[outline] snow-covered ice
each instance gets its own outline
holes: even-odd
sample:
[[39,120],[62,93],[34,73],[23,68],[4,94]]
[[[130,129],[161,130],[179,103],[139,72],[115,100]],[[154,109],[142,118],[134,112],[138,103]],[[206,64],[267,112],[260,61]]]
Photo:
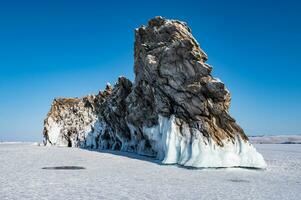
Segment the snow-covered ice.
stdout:
[[[268,166],[267,170],[256,170],[237,168],[209,169],[189,169],[174,165],[162,165],[150,158],[128,153],[107,151],[97,152],[74,148],[48,147],[17,143],[13,144],[0,144],[0,200],[38,199],[122,199],[277,199],[301,199],[301,144],[259,144],[255,145],[258,151],[263,154]],[[44,167],[57,167],[60,166],[76,166],[86,168],[81,170],[45,170]]]
[[251,143],[262,144],[301,144],[301,135],[265,135],[261,136],[249,136]]

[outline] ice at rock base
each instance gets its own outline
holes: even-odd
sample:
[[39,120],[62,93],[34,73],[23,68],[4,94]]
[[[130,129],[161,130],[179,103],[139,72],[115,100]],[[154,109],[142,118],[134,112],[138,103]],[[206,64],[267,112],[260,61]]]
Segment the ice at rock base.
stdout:
[[[267,166],[263,158],[249,142],[242,139],[237,135],[234,141],[228,140],[223,141],[223,147],[216,144],[212,139],[204,137],[202,133],[197,130],[192,129],[182,124],[182,129],[177,125],[175,116],[171,116],[170,118],[163,117],[159,115],[158,125],[151,127],[143,127],[143,134],[147,136],[151,144],[153,150],[157,153],[156,158],[162,161],[163,164],[177,164],[189,167],[205,168],[210,167],[216,168],[221,167],[242,167],[265,168]],[[96,146],[98,136],[101,134],[103,123],[96,121],[92,132],[90,128],[88,128],[82,134],[85,142],[84,143],[72,146],[78,146],[87,147]],[[52,128],[50,134],[51,136],[50,141],[58,146],[67,146],[67,144],[59,133],[59,125],[54,122],[50,124]],[[139,143],[137,153],[143,155],[148,155],[152,156],[151,153],[146,151],[145,144],[143,141],[134,140],[129,143]],[[123,142],[122,150],[127,151],[127,143]],[[100,145],[99,149],[107,149]]]
[[179,126],[175,122],[176,118],[172,115],[170,119],[160,116],[159,117],[159,125],[149,128],[144,128],[144,132],[150,139],[154,141],[153,144],[157,144],[156,148],[159,156],[157,157],[165,164],[178,164],[191,167],[233,167],[238,166],[243,167],[266,168],[266,164],[263,158],[249,142],[242,140],[238,135],[234,141],[223,141],[225,147],[220,147],[212,140],[205,137],[197,130],[189,130],[189,127],[180,130]]
[[[59,139],[61,136],[60,132],[62,127],[51,118],[50,118],[48,119],[47,119],[49,126],[49,131],[51,134],[49,136],[49,141],[47,141],[46,145],[49,146],[51,146],[51,143],[55,144],[57,144],[58,146],[62,145],[60,146],[67,146],[67,145],[63,143],[63,144],[59,141],[63,141]],[[51,142],[50,144],[49,142],[50,140]]]

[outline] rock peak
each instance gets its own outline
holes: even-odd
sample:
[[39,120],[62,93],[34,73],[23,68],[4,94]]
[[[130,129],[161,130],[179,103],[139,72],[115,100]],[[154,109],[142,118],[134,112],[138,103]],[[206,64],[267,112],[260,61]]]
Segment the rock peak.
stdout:
[[160,26],[166,22],[166,19],[164,17],[160,16],[157,16],[153,18],[148,21],[148,25],[153,27],[154,26]]

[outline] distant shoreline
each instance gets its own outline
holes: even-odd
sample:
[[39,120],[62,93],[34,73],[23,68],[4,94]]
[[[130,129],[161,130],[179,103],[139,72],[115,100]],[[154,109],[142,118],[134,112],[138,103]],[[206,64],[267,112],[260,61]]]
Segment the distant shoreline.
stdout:
[[[248,136],[251,143],[254,144],[301,144],[301,134],[299,135],[294,135],[296,134],[292,135],[250,135]],[[43,145],[42,142],[43,141],[0,141],[0,144],[31,144],[39,146],[39,145]]]
[[301,135],[261,135],[257,136],[248,136],[251,143],[256,144],[301,144]]

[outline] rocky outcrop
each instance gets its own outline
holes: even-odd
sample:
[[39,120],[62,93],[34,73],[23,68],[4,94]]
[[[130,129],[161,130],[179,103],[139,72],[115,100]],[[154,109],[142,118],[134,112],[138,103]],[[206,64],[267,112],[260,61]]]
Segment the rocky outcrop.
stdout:
[[96,95],[92,95],[79,99],[55,99],[45,122],[44,134],[45,144],[53,145],[74,146],[96,149],[108,149],[128,151],[155,157],[165,163],[196,167],[226,167],[239,166],[264,168],[266,165],[262,157],[249,142],[243,130],[228,113],[231,98],[229,92],[221,81],[211,75],[212,67],[206,63],[208,58],[192,35],[189,27],[183,22],[156,17],[150,20],[147,26],[143,26],[135,30],[135,80],[133,84],[126,78],[120,77],[114,87],[108,85],[105,91]]
[[87,132],[91,131],[91,125],[97,121],[97,117],[95,112],[95,108],[91,104],[94,100],[96,96],[88,96],[82,99],[74,98],[59,98],[54,100],[51,107],[46,119],[44,121],[44,144],[73,147],[72,146],[78,147],[79,146],[83,146],[82,142],[85,140]]

